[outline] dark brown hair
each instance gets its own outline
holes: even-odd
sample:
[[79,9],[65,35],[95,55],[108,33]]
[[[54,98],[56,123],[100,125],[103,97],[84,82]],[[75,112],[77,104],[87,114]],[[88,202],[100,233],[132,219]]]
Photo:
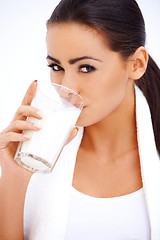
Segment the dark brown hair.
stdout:
[[[67,0],[62,0],[57,6],[53,12],[50,18],[47,22],[47,26],[54,23],[75,22],[86,25],[95,29],[101,32],[106,38],[109,45],[110,49],[116,52],[119,52],[124,59],[126,59],[130,56],[141,46],[145,46],[146,36],[144,19],[137,3],[135,0]],[[157,149],[160,155],[160,70],[156,64],[149,55],[148,67],[143,77],[135,81],[136,85],[141,89],[147,100],[149,105],[151,114],[155,138]],[[145,122],[145,115],[144,120]]]

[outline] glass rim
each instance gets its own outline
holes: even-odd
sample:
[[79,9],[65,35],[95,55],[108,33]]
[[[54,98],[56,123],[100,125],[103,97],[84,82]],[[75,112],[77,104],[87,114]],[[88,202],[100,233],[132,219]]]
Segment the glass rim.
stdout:
[[80,108],[82,108],[84,103],[84,99],[77,93],[73,90],[67,87],[56,83],[50,82],[38,82],[37,80],[37,87],[44,84],[54,85],[60,87],[64,88],[72,92],[80,98],[82,102],[81,101]]

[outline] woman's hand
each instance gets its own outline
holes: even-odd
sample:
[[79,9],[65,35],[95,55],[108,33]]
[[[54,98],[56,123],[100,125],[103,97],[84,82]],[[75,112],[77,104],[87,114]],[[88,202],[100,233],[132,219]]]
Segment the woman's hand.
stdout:
[[[37,109],[31,106],[30,105],[33,98],[36,92],[37,83],[35,80],[30,86],[26,93],[26,94],[22,102],[22,104],[18,109],[13,119],[7,128],[3,130],[0,134],[0,163],[2,171],[2,177],[6,170],[7,171],[13,171],[18,169],[20,172],[20,168],[18,165],[14,160],[14,156],[16,152],[18,144],[21,141],[28,141],[31,137],[23,134],[22,133],[23,130],[29,130],[36,131],[40,130],[40,126],[39,126],[28,121],[26,121],[27,116],[28,117],[33,117],[39,119],[43,118],[42,117],[42,113]],[[66,143],[67,144],[77,135],[78,129],[79,128],[74,128],[71,134]],[[21,169],[21,171],[25,171],[23,170]],[[26,169],[25,172],[27,171]],[[32,174],[31,172],[30,175]]]
[[3,130],[0,134],[0,162],[2,174],[0,180],[0,214],[1,212],[0,221],[0,239],[8,240],[12,239],[15,240],[19,240],[23,239],[23,212],[25,196],[27,187],[30,179],[32,175],[32,173],[21,167],[14,161],[14,157],[19,141],[27,141],[29,138],[23,135],[22,132],[23,130],[28,129],[36,130],[38,129],[33,129],[33,125],[30,123],[25,121],[28,116],[34,116],[38,118],[42,118],[37,115],[37,109],[30,106],[33,97],[36,91],[37,83],[33,82],[30,86],[22,102],[22,105],[18,109],[13,119],[7,128]]
[[[29,130],[38,131],[40,128],[32,123],[27,121],[26,120],[27,117],[34,117],[40,119],[42,118],[37,109],[31,106],[30,105],[36,91],[37,83],[35,80],[30,86],[28,89],[24,98],[21,105],[16,112],[14,117],[9,126],[0,133],[0,163],[2,171],[2,178],[4,173],[6,172],[19,170],[20,168],[18,164],[14,161],[14,155],[15,155],[18,144],[21,141],[28,141],[31,137],[23,134],[22,133],[23,130]],[[27,171],[26,169],[25,172]]]
[[[38,119],[42,118],[41,114],[37,108],[30,106],[32,100],[36,92],[37,83],[35,80],[29,87],[23,100],[21,105],[16,112],[14,117],[9,126],[0,133],[0,164],[2,173],[0,180],[0,239],[9,240],[23,240],[23,213],[25,197],[27,187],[30,179],[33,173],[19,166],[15,160],[14,162],[14,158],[17,148],[19,141],[27,141],[31,138],[23,134],[22,131],[25,130],[39,131],[40,127],[26,120],[27,117],[33,117]],[[76,127],[72,132],[69,138],[66,143],[67,145],[77,134],[78,131]]]

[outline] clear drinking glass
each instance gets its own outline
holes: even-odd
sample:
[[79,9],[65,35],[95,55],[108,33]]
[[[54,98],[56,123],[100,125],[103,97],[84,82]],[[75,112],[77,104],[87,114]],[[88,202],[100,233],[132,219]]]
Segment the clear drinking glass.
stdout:
[[27,120],[28,121],[39,124],[43,127],[38,131],[24,130],[23,133],[31,136],[31,139],[25,142],[20,142],[18,146],[17,151],[14,158],[17,163],[23,167],[33,172],[40,172],[44,173],[51,172],[62,150],[64,145],[77,121],[82,109],[83,105],[83,101],[82,97],[72,90],[59,84],[45,82],[47,83],[38,83],[36,93],[32,101],[31,105],[39,109],[43,113],[44,117],[40,120],[32,117],[28,117]]

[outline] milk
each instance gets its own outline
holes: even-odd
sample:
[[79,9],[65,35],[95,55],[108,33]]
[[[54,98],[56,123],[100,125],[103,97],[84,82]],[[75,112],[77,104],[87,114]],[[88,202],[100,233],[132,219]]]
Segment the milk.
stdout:
[[31,122],[36,123],[42,126],[41,130],[38,131],[28,130],[23,131],[24,134],[32,136],[30,140],[20,143],[17,149],[17,151],[14,159],[22,166],[27,169],[33,172],[49,172],[52,170],[55,163],[65,143],[69,136],[70,132],[73,128],[76,123],[82,109],[83,100],[80,95],[79,95],[72,90],[61,85],[53,83],[39,83],[37,87],[36,92],[30,105],[38,109],[43,113],[44,117],[40,120],[29,116],[26,120]]
[[81,110],[75,107],[71,109],[73,110],[57,111],[53,112],[44,114],[44,118],[40,120],[32,117],[28,118],[27,122],[28,121],[39,124],[43,127],[38,131],[25,130],[24,133],[31,136],[31,139],[27,141],[22,143],[19,147],[17,151],[17,156],[21,156],[21,161],[24,165],[22,166],[35,172],[37,171],[44,172],[50,172],[56,161],[66,141],[78,118]]

